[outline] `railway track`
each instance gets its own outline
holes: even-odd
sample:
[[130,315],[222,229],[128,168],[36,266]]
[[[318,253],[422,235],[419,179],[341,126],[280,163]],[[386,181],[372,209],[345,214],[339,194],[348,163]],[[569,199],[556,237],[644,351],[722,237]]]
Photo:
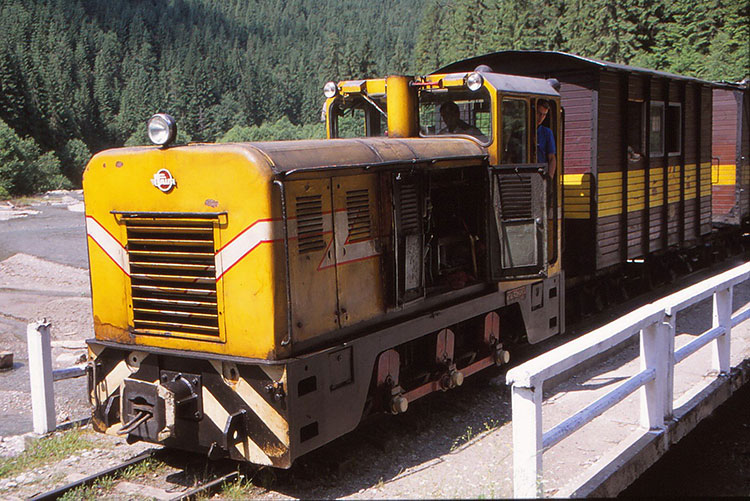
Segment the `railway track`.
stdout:
[[[152,449],[121,463],[49,491],[32,496],[31,501],[50,501],[58,499],[78,489],[94,486],[98,483],[107,480],[111,480],[115,482],[122,480],[122,474],[129,468],[135,467],[151,459],[165,459],[171,452],[163,449],[156,450]],[[212,471],[206,474],[207,478],[202,479],[198,484],[183,491],[174,493],[173,497],[167,499],[171,501],[186,501],[209,497],[226,485],[234,482],[240,478],[242,474],[236,462],[230,461],[212,462]],[[144,489],[149,486],[143,485]]]

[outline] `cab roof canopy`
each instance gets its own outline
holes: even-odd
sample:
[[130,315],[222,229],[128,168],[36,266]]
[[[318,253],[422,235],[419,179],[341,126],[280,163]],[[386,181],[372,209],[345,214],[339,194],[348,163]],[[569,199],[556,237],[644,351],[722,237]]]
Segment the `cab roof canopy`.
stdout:
[[562,81],[568,80],[567,76],[574,77],[584,72],[612,71],[673,80],[678,80],[716,87],[737,89],[739,84],[713,82],[676,74],[603,61],[568,53],[553,51],[518,50],[495,52],[455,62],[439,69],[434,73],[472,71],[478,66],[483,64],[489,66],[494,72],[542,78],[554,77]]
[[509,93],[525,93],[538,94],[552,96],[559,96],[559,94],[548,81],[538,78],[497,73],[482,73],[482,76],[495,88],[500,92]]

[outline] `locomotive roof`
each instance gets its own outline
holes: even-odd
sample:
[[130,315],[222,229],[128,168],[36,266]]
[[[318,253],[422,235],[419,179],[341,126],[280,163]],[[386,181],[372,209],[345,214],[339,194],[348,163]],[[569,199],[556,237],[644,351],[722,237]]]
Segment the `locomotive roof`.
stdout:
[[548,81],[544,79],[522,76],[511,75],[496,73],[482,73],[482,75],[493,87],[502,92],[511,92],[539,94],[553,96],[559,96],[559,94]]
[[474,158],[478,160],[486,158],[486,151],[473,139],[447,138],[370,138],[307,140],[242,143],[237,145],[254,148],[261,151],[268,160],[274,173],[285,176],[295,172],[322,169],[350,168],[355,167],[369,168],[394,165],[431,163]]
[[[479,65],[484,64],[489,66],[495,71],[500,72],[515,71],[520,68],[524,74],[545,75],[552,76],[556,73],[573,70],[598,69],[609,69],[622,72],[649,75],[676,80],[690,81],[715,87],[742,88],[739,84],[733,84],[714,82],[677,74],[604,61],[563,52],[553,51],[523,50],[510,50],[486,54],[454,62],[436,71],[435,73],[466,71],[471,71]],[[539,71],[533,71],[536,67]]]

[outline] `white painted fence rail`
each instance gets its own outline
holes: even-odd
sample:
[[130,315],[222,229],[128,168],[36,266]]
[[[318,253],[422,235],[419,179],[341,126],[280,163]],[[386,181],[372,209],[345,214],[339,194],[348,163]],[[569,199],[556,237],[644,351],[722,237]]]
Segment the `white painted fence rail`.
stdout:
[[38,434],[46,434],[56,429],[56,419],[54,397],[54,381],[84,376],[86,372],[85,367],[81,366],[52,370],[50,330],[51,324],[45,321],[28,324],[27,329],[27,341],[29,361],[29,371],[32,403],[33,425],[34,432]]
[[[674,366],[705,345],[713,342],[713,356],[712,367],[718,376],[727,374],[730,370],[731,328],[750,318],[750,309],[731,317],[733,286],[750,278],[750,262],[741,265],[632,312],[608,324],[512,369],[507,373],[506,380],[512,387],[514,497],[542,497],[542,453],[559,442],[640,388],[640,423],[645,432],[664,429],[665,420],[672,417],[674,400]],[[608,393],[544,433],[542,427],[542,388],[545,381],[625,341],[636,334],[640,334],[640,372],[619,385]],[[675,335],[676,317],[679,312],[713,295],[713,320],[711,328],[675,352]]]

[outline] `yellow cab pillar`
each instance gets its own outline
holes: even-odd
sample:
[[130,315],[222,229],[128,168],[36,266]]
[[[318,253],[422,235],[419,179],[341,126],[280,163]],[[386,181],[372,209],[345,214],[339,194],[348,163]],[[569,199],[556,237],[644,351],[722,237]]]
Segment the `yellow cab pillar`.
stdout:
[[417,117],[416,110],[417,100],[416,89],[410,86],[412,78],[404,76],[389,76],[386,80],[386,93],[388,136],[394,138],[417,137]]

